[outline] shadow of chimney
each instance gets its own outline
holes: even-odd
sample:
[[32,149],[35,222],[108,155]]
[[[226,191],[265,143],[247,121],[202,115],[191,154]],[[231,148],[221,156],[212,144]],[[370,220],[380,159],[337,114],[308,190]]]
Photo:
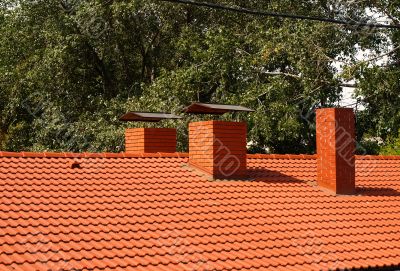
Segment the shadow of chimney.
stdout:
[[356,189],[356,193],[357,195],[366,196],[383,197],[399,197],[400,195],[400,191],[397,190],[392,188],[384,187],[386,188],[375,187],[361,186],[357,186]]
[[[250,179],[256,182],[277,183],[306,183],[312,186],[317,186],[316,177],[311,175],[304,174],[303,176],[295,177],[291,176],[286,173],[274,170],[270,170],[263,168],[249,168],[247,171]],[[357,178],[356,181],[356,192],[354,196],[360,196],[383,197],[400,197],[400,191],[393,188],[387,187],[373,187],[362,185],[357,185]]]
[[280,171],[270,170],[263,168],[249,168],[247,171],[249,178],[253,180],[254,181],[260,182],[277,183],[306,183],[313,182],[316,180],[310,180],[310,178],[302,178],[304,179],[297,178],[281,172]]

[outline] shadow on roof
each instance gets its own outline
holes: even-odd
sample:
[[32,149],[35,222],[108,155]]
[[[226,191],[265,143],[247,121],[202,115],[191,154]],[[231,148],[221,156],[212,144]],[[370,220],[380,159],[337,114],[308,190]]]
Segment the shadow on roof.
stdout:
[[[249,177],[255,181],[259,182],[274,183],[307,183],[313,186],[318,184],[316,182],[316,177],[311,174],[304,174],[304,172],[292,172],[295,174],[289,175],[279,171],[271,170],[260,168],[252,169],[248,169]],[[387,197],[400,197],[400,191],[393,188],[387,187],[378,187],[360,186],[356,186],[356,195],[364,196]]]
[[255,179],[255,181],[263,182],[276,183],[284,183],[288,182],[297,183],[303,183],[309,181],[310,181],[310,177],[306,178],[306,176],[291,176],[281,172],[272,170],[264,169],[258,168],[260,169],[248,169],[248,174],[251,179]]
[[399,197],[400,195],[400,191],[399,191],[395,189],[386,187],[386,188],[373,187],[359,186],[360,187],[356,187],[356,194],[364,196],[376,196],[395,197]]

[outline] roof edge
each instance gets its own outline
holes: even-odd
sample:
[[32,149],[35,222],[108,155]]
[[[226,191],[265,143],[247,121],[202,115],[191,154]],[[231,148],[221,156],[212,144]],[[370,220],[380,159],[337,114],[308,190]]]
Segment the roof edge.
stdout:
[[[0,157],[7,157],[46,158],[140,158],[142,157],[159,158],[163,157],[168,158],[185,158],[189,157],[189,153],[80,153],[62,152],[58,153],[54,152],[5,152],[0,151]],[[316,159],[318,155],[308,155],[300,154],[302,155],[282,154],[247,154],[247,159]]]
[[317,157],[317,155],[310,155],[302,154],[298,155],[290,154],[248,154],[247,157],[249,159],[307,159],[305,160],[312,159],[316,159]]
[[32,158],[144,158],[142,157],[149,158],[187,158],[189,155],[186,153],[73,153],[63,152],[59,153],[51,152],[0,152],[0,157],[14,157],[21,158],[19,157]]
[[366,155],[357,155],[355,156],[357,160],[400,160],[400,155]]
[[[248,154],[247,157],[249,159],[306,159],[304,160],[313,159],[317,159],[318,155],[316,154],[312,155],[304,154],[296,154],[298,155],[290,154]],[[356,160],[400,160],[400,155],[355,155]]]
[[[143,158],[141,157],[150,158],[188,158],[190,154],[186,153],[78,153],[62,152],[58,153],[54,152],[10,152],[0,151],[0,157],[10,157],[53,158]],[[312,155],[304,154],[247,154],[247,159],[301,159],[312,160],[317,158],[316,154]],[[400,160],[400,155],[393,155],[389,156],[381,155],[356,155],[356,160]]]

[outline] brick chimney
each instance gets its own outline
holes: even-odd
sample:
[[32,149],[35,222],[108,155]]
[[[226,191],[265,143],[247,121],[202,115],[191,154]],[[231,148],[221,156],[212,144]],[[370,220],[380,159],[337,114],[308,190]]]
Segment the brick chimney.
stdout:
[[319,186],[330,190],[337,194],[348,195],[355,193],[355,150],[356,146],[355,142],[355,116],[353,110],[348,108],[327,108],[316,110],[316,125],[317,147],[317,181]]
[[125,151],[131,153],[159,153],[157,152],[166,153],[175,153],[177,144],[176,140],[177,134],[176,129],[170,128],[134,128],[125,130]]
[[238,179],[247,177],[246,157],[247,153],[246,142],[247,127],[246,123],[240,122],[210,121],[189,123],[189,164],[209,174],[215,179]]

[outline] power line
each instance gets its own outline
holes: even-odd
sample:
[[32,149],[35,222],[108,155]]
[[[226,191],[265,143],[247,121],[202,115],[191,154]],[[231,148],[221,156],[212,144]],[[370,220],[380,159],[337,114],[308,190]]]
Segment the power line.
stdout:
[[373,23],[361,22],[349,21],[319,17],[308,16],[300,15],[296,15],[284,13],[280,13],[264,11],[253,9],[246,8],[213,3],[206,2],[202,2],[191,0],[158,0],[164,2],[177,3],[204,7],[221,10],[225,10],[234,12],[254,15],[266,17],[270,17],[285,18],[297,20],[308,20],[315,21],[324,22],[343,25],[361,27],[375,28],[396,29],[400,29],[400,25],[379,24]]

